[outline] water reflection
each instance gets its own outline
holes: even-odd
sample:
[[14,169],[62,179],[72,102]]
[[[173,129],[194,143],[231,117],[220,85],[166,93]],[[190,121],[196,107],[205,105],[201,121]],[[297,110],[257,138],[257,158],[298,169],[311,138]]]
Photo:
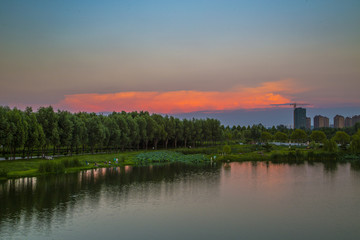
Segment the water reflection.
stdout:
[[[72,174],[54,175],[44,177],[13,179],[1,183],[0,188],[0,232],[9,231],[13,231],[21,225],[24,232],[26,229],[34,226],[39,230],[43,231],[51,228],[52,221],[60,222],[64,222],[72,213],[75,208],[98,208],[102,197],[111,198],[115,201],[120,201],[126,204],[130,197],[134,199],[138,198],[144,201],[153,195],[161,196],[161,194],[168,196],[174,192],[171,183],[175,181],[180,181],[184,184],[191,184],[195,186],[203,187],[210,183],[212,189],[215,184],[219,184],[219,167],[205,166],[191,166],[184,164],[171,164],[171,165],[140,167],[133,167],[129,166],[112,168],[103,168],[90,170]],[[202,176],[209,174],[213,175],[211,179],[205,178],[187,178],[186,175],[197,175]],[[200,183],[194,183],[194,181],[200,181]],[[130,196],[137,193],[138,196]]]
[[[309,163],[275,164],[268,162],[245,162],[241,163],[228,163],[216,166],[194,166],[177,164],[158,166],[109,168],[97,169],[71,174],[33,178],[15,179],[0,183],[0,238],[29,239],[51,238],[56,239],[94,239],[96,234],[100,237],[113,239],[118,237],[113,229],[121,228],[122,238],[144,239],[147,235],[145,231],[137,229],[147,229],[158,234],[158,239],[170,239],[176,232],[184,238],[200,238],[206,235],[207,239],[238,239],[239,233],[245,239],[274,237],[280,235],[285,240],[305,233],[304,238],[309,237],[307,228],[321,223],[322,227],[317,228],[318,235],[330,239],[336,239],[335,226],[339,226],[352,232],[353,236],[359,233],[355,220],[360,219],[358,204],[360,200],[360,164],[355,162],[341,164],[332,162],[324,163]],[[92,224],[100,222],[98,229],[92,229]],[[331,218],[334,210],[336,214],[343,217]],[[254,229],[263,229],[264,235]],[[71,233],[65,236],[64,229]],[[352,221],[342,221],[348,218]]]

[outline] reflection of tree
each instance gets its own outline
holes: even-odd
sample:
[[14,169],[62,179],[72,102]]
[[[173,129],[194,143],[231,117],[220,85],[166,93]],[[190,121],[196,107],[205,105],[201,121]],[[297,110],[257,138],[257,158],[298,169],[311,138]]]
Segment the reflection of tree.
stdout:
[[324,164],[324,168],[325,172],[329,173],[333,173],[336,172],[336,171],[338,167],[338,163],[334,161],[324,161],[323,164]]
[[[65,222],[70,214],[70,217],[75,208],[90,205],[95,208],[98,206],[101,194],[105,194],[106,197],[112,197],[114,201],[128,202],[128,197],[131,191],[138,193],[140,198],[147,199],[150,195],[152,191],[157,191],[156,186],[160,189],[163,183],[165,183],[165,194],[170,194],[166,191],[173,191],[169,183],[180,180],[185,181],[187,174],[196,174],[201,175],[207,172],[219,177],[219,169],[209,166],[192,166],[184,164],[174,164],[169,165],[144,167],[130,167],[112,168],[94,169],[78,173],[59,175],[52,175],[44,177],[15,179],[0,183],[0,233],[4,229],[15,231],[20,227],[27,229],[36,224],[37,229],[41,229],[43,231],[51,229],[52,221]],[[201,179],[201,181],[211,181],[210,186],[214,186],[214,180]],[[200,182],[199,186],[204,186],[203,182]],[[152,184],[156,182],[155,189]],[[215,181],[219,182],[219,178]]]
[[351,164],[351,169],[355,171],[360,171],[360,161],[354,161],[350,162]]

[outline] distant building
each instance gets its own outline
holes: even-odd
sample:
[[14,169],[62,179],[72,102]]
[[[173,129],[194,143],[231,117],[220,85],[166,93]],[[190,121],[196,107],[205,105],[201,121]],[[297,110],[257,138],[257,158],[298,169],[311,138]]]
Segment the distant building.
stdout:
[[311,118],[310,117],[306,117],[306,129],[311,129]]
[[304,108],[295,108],[294,111],[294,128],[297,129],[303,128],[304,130],[306,127],[306,109]]
[[360,122],[360,115],[355,115],[354,117],[353,115],[351,122],[351,126],[353,126],[358,122]]
[[329,127],[329,118],[325,117],[326,116],[316,115],[314,118],[314,128],[317,129],[315,128]]
[[334,128],[344,128],[345,124],[345,120],[343,116],[339,115],[336,115],[334,118]]
[[352,125],[352,118],[348,117],[346,117],[345,120],[345,127],[351,127]]

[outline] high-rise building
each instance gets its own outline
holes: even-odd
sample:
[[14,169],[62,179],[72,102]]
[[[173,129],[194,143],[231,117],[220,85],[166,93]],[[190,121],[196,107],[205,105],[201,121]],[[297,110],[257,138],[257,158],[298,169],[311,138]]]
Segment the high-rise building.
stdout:
[[304,130],[306,127],[306,109],[304,108],[295,108],[294,111],[294,128],[297,129],[303,128]]
[[345,120],[343,116],[339,115],[336,115],[334,118],[334,128],[344,128],[345,124]]
[[353,126],[358,122],[360,122],[360,115],[356,115],[352,117],[351,124],[352,122],[351,126]]
[[306,117],[306,129],[311,129],[311,118],[310,117]]
[[352,125],[352,118],[348,117],[346,117],[345,120],[345,127],[351,127]]
[[329,118],[325,117],[326,116],[316,115],[314,118],[314,128],[317,129],[315,128],[329,127]]

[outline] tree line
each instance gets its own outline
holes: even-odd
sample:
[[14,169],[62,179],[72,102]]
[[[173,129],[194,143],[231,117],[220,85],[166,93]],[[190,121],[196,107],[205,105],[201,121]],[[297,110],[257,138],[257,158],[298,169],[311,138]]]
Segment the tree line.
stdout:
[[281,125],[267,129],[261,124],[250,126],[223,126],[218,119],[179,119],[171,116],[141,112],[120,113],[114,112],[106,116],[93,113],[80,112],[75,114],[67,111],[56,111],[51,107],[40,107],[36,113],[29,106],[23,111],[18,109],[0,106],[0,145],[2,156],[15,158],[16,155],[30,158],[34,154],[38,155],[61,154],[69,155],[83,153],[108,152],[116,152],[131,149],[148,149],[187,147],[193,147],[211,145],[223,142],[239,142],[250,143],[275,141],[282,142],[302,142],[311,141],[317,143],[334,144],[338,143],[344,146],[351,142],[353,147],[360,144],[360,123],[343,131],[329,128],[311,131],[298,129],[294,130]]
[[157,149],[160,144],[164,148],[172,147],[176,148],[180,146],[184,147],[202,145],[206,143],[216,144],[222,137],[222,126],[219,120],[213,119],[203,119],[181,120],[177,118],[144,112],[118,113],[114,112],[106,116],[93,113],[80,112],[73,114],[67,111],[56,111],[51,107],[41,107],[34,113],[31,107],[27,107],[24,111],[14,108],[0,106],[0,145],[4,157],[9,155],[13,158],[19,153],[30,158],[36,152],[41,155],[52,154],[67,154],[91,152],[115,152],[127,149],[146,149],[150,148]]

